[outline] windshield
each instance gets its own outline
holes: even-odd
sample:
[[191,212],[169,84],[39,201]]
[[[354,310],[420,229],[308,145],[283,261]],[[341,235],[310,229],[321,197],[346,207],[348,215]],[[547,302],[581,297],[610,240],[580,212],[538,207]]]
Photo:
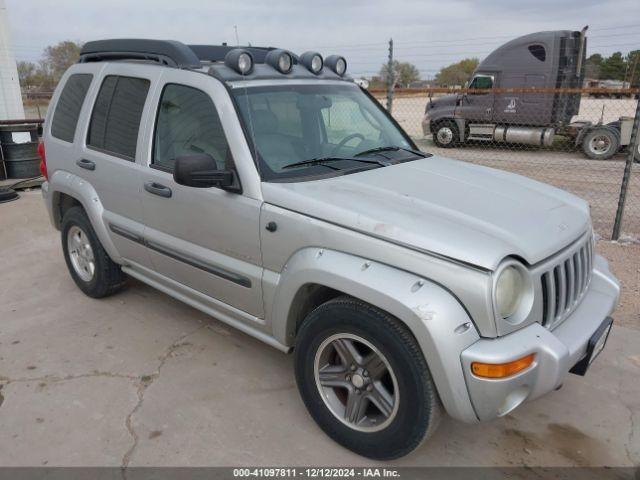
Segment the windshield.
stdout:
[[[384,166],[382,163],[357,161],[354,157],[360,154],[365,158],[373,158],[379,154],[367,151],[388,147],[396,147],[410,149],[415,147],[387,116],[378,104],[353,84],[311,85],[289,85],[237,87],[233,92],[243,120],[249,141],[263,180],[275,180],[331,174],[341,174]],[[405,152],[391,162],[417,158],[415,154]],[[296,163],[314,161],[300,166]]]

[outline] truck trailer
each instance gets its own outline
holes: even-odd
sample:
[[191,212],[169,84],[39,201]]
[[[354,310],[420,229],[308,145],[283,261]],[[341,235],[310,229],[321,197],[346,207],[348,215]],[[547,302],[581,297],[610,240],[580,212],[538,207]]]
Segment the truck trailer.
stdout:
[[[478,65],[463,93],[429,99],[422,122],[423,134],[432,134],[434,143],[439,147],[450,148],[472,141],[551,147],[559,138],[568,139],[591,159],[609,159],[619,151],[629,147],[634,118],[622,117],[611,123],[572,120],[579,112],[581,96],[580,89],[583,84],[587,41],[585,28],[581,31],[546,31],[529,34],[510,41],[496,49]],[[640,153],[636,152],[636,158],[640,158]]]

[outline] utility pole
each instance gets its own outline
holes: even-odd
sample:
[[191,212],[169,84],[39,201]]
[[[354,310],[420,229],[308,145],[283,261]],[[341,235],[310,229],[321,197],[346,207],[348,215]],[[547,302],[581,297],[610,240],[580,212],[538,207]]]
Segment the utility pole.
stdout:
[[393,65],[393,40],[392,37],[389,41],[389,49],[387,71],[387,109],[390,114],[392,112],[393,94],[393,90],[395,81],[395,77]]
[[0,76],[2,77],[0,81],[0,120],[15,119],[24,119],[25,115],[23,106],[16,62],[13,53],[13,46],[10,39],[8,18],[5,0],[0,0]]

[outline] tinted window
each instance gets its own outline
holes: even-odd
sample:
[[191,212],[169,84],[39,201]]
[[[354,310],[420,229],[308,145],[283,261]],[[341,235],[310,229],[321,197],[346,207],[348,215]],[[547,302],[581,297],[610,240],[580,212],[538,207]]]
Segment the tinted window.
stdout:
[[546,51],[544,46],[537,44],[533,45],[530,45],[528,48],[530,52],[534,57],[543,62],[546,60]]
[[157,118],[152,163],[165,170],[172,171],[177,157],[184,155],[203,153],[209,154],[217,162],[220,169],[230,168],[231,156],[218,114],[210,97],[203,92],[194,88],[179,85],[171,84],[164,88],[161,98]]
[[80,112],[85,98],[93,77],[91,74],[74,74],[69,77],[64,87],[56,105],[51,130],[52,135],[57,138],[69,142],[73,142]]
[[147,79],[117,76],[107,76],[103,82],[95,104],[91,119],[88,140],[89,146],[115,154],[131,160],[135,159],[137,138],[143,109],[150,83]]
[[491,89],[493,86],[493,80],[492,76],[482,75],[474,77],[474,78],[469,86],[470,89]]

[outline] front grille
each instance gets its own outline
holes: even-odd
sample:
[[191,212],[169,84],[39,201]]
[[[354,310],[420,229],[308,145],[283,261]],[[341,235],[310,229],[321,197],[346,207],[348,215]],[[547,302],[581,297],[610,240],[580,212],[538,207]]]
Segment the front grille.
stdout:
[[589,285],[591,279],[593,266],[593,245],[590,238],[572,251],[568,257],[563,255],[563,260],[543,273],[541,277],[543,298],[543,325],[550,328],[558,324],[568,316],[580,302]]

